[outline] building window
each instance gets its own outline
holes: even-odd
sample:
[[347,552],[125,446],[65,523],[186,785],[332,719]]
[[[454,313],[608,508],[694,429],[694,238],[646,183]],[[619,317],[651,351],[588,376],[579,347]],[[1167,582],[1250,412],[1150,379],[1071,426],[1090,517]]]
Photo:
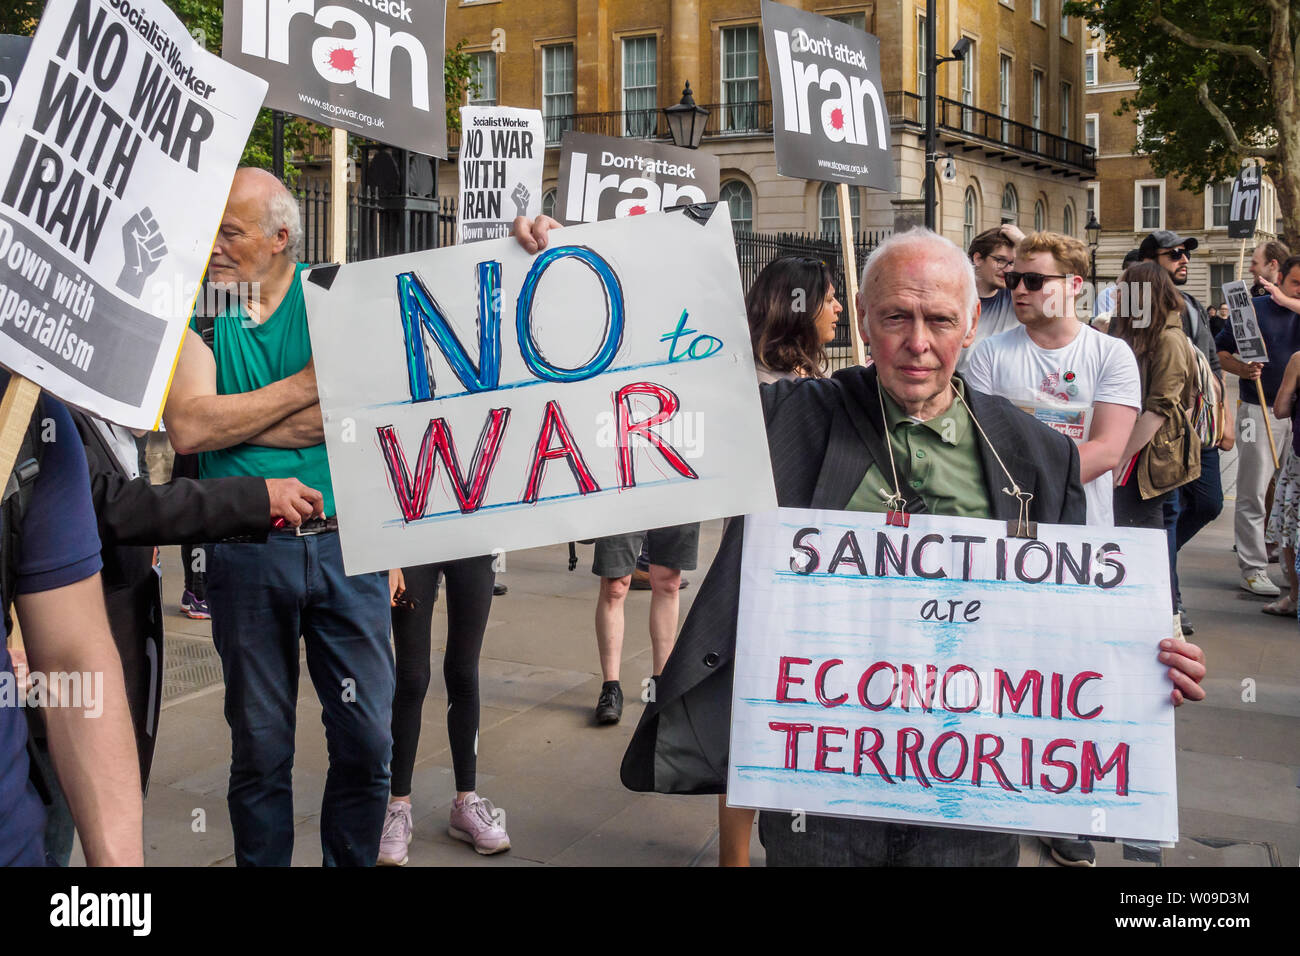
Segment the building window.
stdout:
[[1229,225],[1229,218],[1232,183],[1218,183],[1211,186],[1210,191],[1211,213],[1211,227],[1225,227]]
[[1060,136],[1064,139],[1070,139],[1071,100],[1072,92],[1071,84],[1063,81],[1060,85]]
[[572,44],[543,47],[543,111],[548,145],[558,143],[564,130],[572,128],[576,108],[575,89],[574,48]]
[[1034,232],[1042,232],[1046,227],[1046,214],[1044,205],[1041,200],[1036,200],[1034,210]]
[[721,30],[722,48],[721,92],[723,104],[721,129],[725,131],[749,131],[757,128],[757,107],[759,84],[759,39],[757,26],[737,27]]
[[1094,220],[1099,206],[1099,184],[1094,183],[1087,186],[1086,201],[1086,207],[1087,221],[1090,222]]
[[916,63],[917,82],[916,89],[919,96],[923,98],[926,96],[927,66],[926,17],[918,16],[917,23]]
[[733,180],[722,185],[719,196],[720,200],[728,204],[733,229],[739,230],[752,231],[753,206],[751,190],[742,182]]
[[492,106],[497,104],[497,62],[495,52],[486,51],[473,54],[471,62],[471,84],[467,103],[472,106]]
[[1043,97],[1044,75],[1040,70],[1033,70],[1031,77],[1031,125],[1035,131],[1032,136],[1032,149],[1036,151],[1040,150],[1040,138],[1037,131],[1043,128]]
[[1095,150],[1098,148],[1098,114],[1088,114],[1085,118],[1084,136],[1085,140],[1085,144]]
[[1134,212],[1135,230],[1144,232],[1164,228],[1164,219],[1163,200],[1164,184],[1163,180],[1135,181],[1135,208]]
[[1070,29],[1069,18],[1064,9],[1064,0],[1062,0],[1060,22],[1060,35],[1064,38],[1070,38]]
[[1016,224],[1018,220],[1018,197],[1014,186],[1008,182],[1004,189],[1001,210],[1001,222]]
[[977,197],[973,187],[968,187],[965,192],[963,207],[963,248],[968,248],[977,232]]
[[541,204],[541,211],[543,215],[553,218],[555,218],[555,210],[557,195],[557,190],[553,188],[544,192]]
[[1031,16],[1033,20],[1043,22],[1043,0],[1032,0],[1031,9]]
[[1140,149],[1145,132],[1145,126],[1146,120],[1149,110],[1140,110],[1136,112],[1135,123],[1135,144],[1138,152],[1146,152]]
[[[819,222],[820,232],[838,237],[840,233],[840,220],[837,185],[827,183],[822,186],[820,193],[820,218]],[[858,188],[850,186],[850,214],[852,231],[855,236],[860,233],[860,204]]]
[[1084,71],[1085,79],[1085,85],[1090,87],[1097,85],[1098,50],[1090,50],[1085,53]]
[[1063,210],[1063,233],[1068,236],[1075,237],[1075,229],[1074,214],[1072,205],[1067,202]]
[[1213,306],[1217,307],[1223,304],[1225,300],[1222,290],[1224,284],[1234,281],[1236,277],[1234,263],[1226,264],[1211,264],[1209,268],[1210,272],[1210,284],[1211,302]]
[[[965,107],[974,107],[975,59],[975,43],[973,40],[960,62],[961,101]],[[973,109],[962,109],[962,129],[970,133],[974,128],[974,114]]]
[[859,30],[866,31],[866,18],[865,13],[861,12],[830,15],[828,18]]
[[623,84],[624,136],[651,138],[656,132],[658,111],[657,102],[656,37],[638,37],[623,40]]
[[[1012,57],[1002,53],[999,58],[999,115],[1005,119],[1010,119],[1011,113]],[[1003,122],[1002,127],[1002,141],[1009,141],[1011,134],[1011,124]]]

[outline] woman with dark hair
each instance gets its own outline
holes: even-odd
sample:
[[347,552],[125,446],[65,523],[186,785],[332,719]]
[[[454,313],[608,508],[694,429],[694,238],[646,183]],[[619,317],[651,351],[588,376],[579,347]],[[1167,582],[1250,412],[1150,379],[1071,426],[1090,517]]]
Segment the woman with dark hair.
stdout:
[[[1170,492],[1199,477],[1201,441],[1188,416],[1196,398],[1200,379],[1197,354],[1181,325],[1184,299],[1167,272],[1155,262],[1143,262],[1124,271],[1118,282],[1119,292],[1109,334],[1119,337],[1131,347],[1138,362],[1143,396],[1142,412],[1133,428],[1114,476],[1114,516],[1117,527],[1163,528],[1163,504]],[[1171,576],[1171,595],[1176,593]],[[1205,396],[1211,402],[1218,396]]]
[[758,274],[746,297],[746,307],[755,362],[760,384],[767,384],[783,379],[825,376],[827,361],[825,345],[834,339],[838,317],[843,308],[837,300],[830,270],[823,261],[812,258],[791,256],[775,259]]

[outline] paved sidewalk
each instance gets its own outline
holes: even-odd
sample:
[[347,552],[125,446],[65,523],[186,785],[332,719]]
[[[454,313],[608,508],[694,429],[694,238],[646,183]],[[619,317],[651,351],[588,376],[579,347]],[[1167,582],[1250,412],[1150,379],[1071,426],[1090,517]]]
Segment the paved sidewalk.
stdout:
[[[592,626],[596,581],[590,572],[591,547],[579,546],[578,570],[567,572],[567,548],[558,546],[508,555],[509,594],[494,601],[481,664],[482,724],[479,747],[479,792],[503,809],[514,849],[497,857],[481,857],[445,832],[454,789],[443,718],[445,697],[436,658],[414,780],[415,836],[410,852],[410,865],[712,865],[716,864],[716,798],[633,794],[617,779],[620,759],[642,709],[636,693],[650,669],[646,591],[629,595],[623,680],[628,701],[622,724],[598,728],[591,717],[601,683]],[[1162,854],[1163,865],[1295,865],[1300,855],[1300,638],[1296,622],[1260,614],[1261,601],[1239,590],[1232,548],[1230,500],[1222,517],[1187,548],[1181,562],[1184,598],[1211,666],[1209,701],[1180,708],[1177,725],[1181,843]],[[181,590],[177,548],[164,552],[169,660],[167,694],[151,788],[145,806],[146,859],[150,865],[232,865],[232,844],[225,799],[230,739],[222,714],[223,696],[206,623],[188,621],[175,608]],[[304,670],[298,710],[298,747],[294,778],[296,821],[295,864],[319,865],[318,812],[327,764],[318,702]],[[695,595],[720,538],[721,522],[708,522],[702,532],[700,570],[687,573],[694,585],[683,593],[683,614]],[[1102,865],[1157,865],[1124,858],[1118,845],[1098,844]],[[1021,865],[1054,865],[1033,839],[1024,839]],[[440,648],[446,620],[440,600],[435,617],[435,654]],[[754,861],[761,862],[763,852],[754,838]]]

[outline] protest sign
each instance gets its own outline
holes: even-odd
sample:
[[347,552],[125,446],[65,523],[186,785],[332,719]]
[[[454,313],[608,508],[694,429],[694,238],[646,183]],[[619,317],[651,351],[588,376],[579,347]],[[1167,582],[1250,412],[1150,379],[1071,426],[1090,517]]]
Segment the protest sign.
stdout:
[[345,566],[350,574],[678,524],[771,507],[775,496],[727,207],[720,205],[554,231],[546,251],[531,257],[511,238],[313,270],[304,286]]
[[762,20],[769,75],[772,79],[773,125],[779,175],[895,191],[894,163],[890,153],[889,120],[884,100],[878,38],[858,29],[818,15],[766,0],[762,4]]
[[654,141],[565,132],[562,141],[555,212],[555,218],[567,225],[593,222],[657,212],[680,204],[712,202],[718,200],[720,168],[717,156]]
[[380,142],[443,158],[447,156],[444,65],[445,0],[356,0],[342,4],[324,0],[225,0],[222,57],[267,80],[269,87],[265,105]]
[[0,35],[0,118],[2,120],[31,46],[31,37]]
[[888,524],[884,514],[785,509],[746,518],[734,675],[728,797],[731,805],[988,830],[1105,837],[1171,843],[1178,839],[1172,685],[1157,653],[1170,628],[1167,541],[1160,530],[1037,525],[1038,539],[1008,538],[1006,521],[912,515],[907,528]]
[[1254,236],[1259,213],[1261,192],[1260,175],[1260,167],[1254,163],[1242,167],[1232,185],[1229,212],[1228,237],[1236,239],[1247,239]]
[[1017,399],[1013,402],[1019,408],[1078,444],[1088,441],[1093,413],[1093,406],[1070,403],[1064,404],[1051,402]]
[[534,218],[540,213],[545,140],[542,116],[539,110],[504,107],[461,107],[462,142],[459,161],[461,189],[457,209],[459,242],[472,242],[509,236],[514,219],[519,216]]
[[202,50],[161,0],[50,0],[0,126],[0,362],[63,399],[113,421],[140,428],[155,428],[199,281],[203,274],[233,174],[265,91],[265,84]]
[[1265,363],[1269,361],[1266,345],[1262,337],[1249,288],[1244,280],[1235,280],[1222,286],[1225,299],[1230,309],[1230,321],[1237,347],[1237,353],[1242,361]]

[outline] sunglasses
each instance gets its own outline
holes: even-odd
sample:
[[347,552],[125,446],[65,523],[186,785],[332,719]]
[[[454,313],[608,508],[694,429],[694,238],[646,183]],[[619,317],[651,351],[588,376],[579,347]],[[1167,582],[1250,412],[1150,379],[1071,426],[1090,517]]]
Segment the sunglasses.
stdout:
[[1166,256],[1172,260],[1176,260],[1183,259],[1190,260],[1191,252],[1182,248],[1163,250],[1159,254]]
[[1047,279],[1065,279],[1069,276],[1058,274],[1045,274],[1033,272],[1022,273],[1008,270],[1005,274],[1006,286],[1013,291],[1018,288],[1022,279],[1027,290],[1031,292],[1040,292]]

